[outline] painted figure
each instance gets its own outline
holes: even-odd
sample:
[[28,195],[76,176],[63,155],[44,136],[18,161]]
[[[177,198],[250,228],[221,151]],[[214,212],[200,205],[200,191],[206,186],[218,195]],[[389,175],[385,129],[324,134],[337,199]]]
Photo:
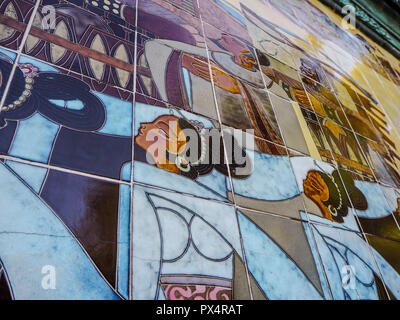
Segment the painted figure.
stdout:
[[[42,0],[24,45],[20,47],[33,1],[4,0],[0,5],[0,98],[4,94],[15,59],[19,58],[0,116],[0,299],[152,299],[165,300],[400,299],[400,196],[398,111],[394,106],[400,102],[398,61],[356,31],[344,31],[331,13],[315,0],[201,0],[73,0]],[[43,5],[54,5],[57,13],[54,30],[44,30],[41,22]]]
[[[119,208],[119,201],[123,201],[123,188],[116,185],[112,185],[45,167],[36,167],[6,159],[1,165],[3,207],[2,226],[5,230],[16,230],[8,236],[0,239],[3,282],[8,283],[10,296],[15,299],[48,298],[71,299],[120,299],[126,296],[125,292],[119,293],[115,282],[116,262],[110,263],[110,257],[115,257],[116,245],[110,243],[98,246],[100,238],[116,241]],[[79,143],[84,144],[85,148],[96,148],[101,139],[104,147],[126,149],[117,156],[102,154],[98,160],[90,161],[94,170],[96,161],[109,161],[108,171],[102,174],[115,174],[116,178],[120,178],[124,162],[130,162],[130,140],[123,137],[110,139],[107,135],[92,132],[104,130],[111,133],[110,120],[106,120],[106,115],[113,117],[109,106],[105,106],[100,98],[91,92],[86,84],[78,79],[55,72],[41,72],[32,62],[19,64],[0,116],[2,122],[1,135],[1,150],[12,157],[25,157],[45,166],[61,160],[66,168],[78,171],[84,169],[85,163],[75,157],[73,162],[64,151],[81,153]],[[58,273],[58,286],[56,291],[41,290],[42,268],[47,265],[53,266]],[[89,189],[104,194],[103,209],[87,206],[86,201],[94,196]],[[3,93],[12,64],[3,58],[0,63],[2,79],[1,88]],[[89,221],[96,215],[108,213],[108,228]],[[60,204],[66,200],[70,202],[75,197],[75,209],[64,207]],[[25,277],[21,277],[20,265],[29,266]],[[23,262],[14,262],[14,256],[23,257]],[[60,187],[67,188],[61,198]],[[36,127],[41,129],[33,134],[31,130]],[[75,148],[64,148],[73,143]],[[21,233],[32,236],[19,237]],[[91,224],[89,235],[87,222]],[[50,258],[41,252],[48,252]],[[19,245],[10,247],[13,242]],[[121,110],[128,110],[121,105]]]
[[[369,254],[366,241],[358,237],[343,243],[343,239],[347,239],[347,233],[352,233],[360,231],[356,221],[356,212],[361,215],[370,208],[376,208],[375,201],[370,191],[367,198],[361,190],[369,190],[371,183],[360,181],[355,182],[351,175],[345,170],[332,170],[331,166],[324,164],[316,165],[312,158],[294,157],[292,160],[294,173],[289,165],[284,172],[281,164],[279,174],[281,179],[286,176],[290,179],[300,179],[304,186],[302,190],[295,190],[293,194],[284,199],[284,193],[269,191],[268,187],[258,191],[245,194],[240,199],[249,209],[253,203],[262,202],[262,210],[276,212],[275,204],[284,203],[286,208],[291,207],[292,212],[286,212],[284,215],[314,220],[325,225],[329,221],[335,226],[343,225],[345,233],[335,240],[337,242],[336,247],[345,246],[352,252],[361,248],[363,255],[357,263],[356,267],[357,271],[366,270],[361,276],[367,276],[370,272],[371,281],[369,286],[362,281],[357,283],[355,291],[345,294],[345,298],[354,298],[355,293],[366,298],[378,298],[383,296],[379,290],[384,277],[400,277],[390,264],[383,259],[377,251],[373,253],[378,260],[378,265],[393,270],[387,276],[380,273],[374,258]],[[150,205],[147,210],[153,210],[159,222],[161,249],[169,243],[178,243],[182,251],[180,256],[176,255],[174,259],[161,259],[160,272],[155,274],[152,281],[159,284],[154,288],[156,297],[160,297],[161,291],[155,288],[161,288],[164,296],[169,299],[177,299],[195,297],[198,287],[202,282],[188,273],[182,274],[176,273],[173,268],[174,262],[179,266],[186,259],[201,259],[200,257],[195,258],[195,253],[189,248],[193,245],[193,249],[199,253],[201,257],[217,262],[206,255],[202,254],[202,250],[210,250],[205,247],[201,249],[196,248],[196,243],[205,237],[199,233],[195,234],[200,238],[192,237],[186,238],[192,232],[191,225],[193,217],[198,216],[211,226],[218,235],[227,242],[227,251],[222,250],[226,245],[217,246],[221,250],[218,262],[227,265],[239,263],[237,259],[232,262],[231,258],[236,256],[240,260],[240,249],[235,246],[234,240],[228,240],[224,230],[227,227],[220,224],[217,226],[209,221],[210,217],[205,217],[200,207],[195,212],[175,200],[170,200],[165,194],[155,193],[137,188],[137,199],[147,199]],[[275,294],[279,297],[289,299],[296,297],[292,293],[286,296],[284,286],[279,289],[275,288],[273,294],[267,289],[273,286],[272,276],[265,278],[258,271],[265,256],[248,258],[249,271],[261,287],[259,292],[264,297],[271,297]],[[320,287],[319,292],[317,288],[322,285],[319,279],[311,281],[312,271],[298,268],[295,274],[282,276],[291,281],[295,281],[292,276],[299,277],[297,281],[301,281],[304,291],[299,292],[305,297],[329,297],[327,287]],[[233,176],[233,185],[238,198],[242,190],[241,186],[252,185],[251,179],[256,179],[257,171],[260,175],[260,169],[273,170],[273,163],[277,161],[285,161],[285,157],[272,155],[268,157],[264,157],[256,151],[255,160],[255,171],[248,176],[238,180]],[[151,143],[144,144],[144,133],[152,127],[162,127],[163,135],[171,130],[164,126],[179,121],[177,117],[170,115],[157,117],[153,122],[143,123],[135,140],[143,148],[150,148]],[[193,244],[176,235],[171,235],[162,231],[170,228],[168,221],[173,218],[160,219],[159,214],[166,208],[175,214],[181,225],[188,225],[189,231],[183,231],[179,234],[185,235],[185,239],[192,239]],[[310,228],[306,223],[304,227],[305,234],[303,239],[305,254],[309,254],[311,259],[317,259],[315,255],[314,246],[308,243],[314,243],[313,237],[310,233]],[[271,259],[287,259],[288,257],[285,252],[274,246],[281,244],[272,242],[270,252],[265,253]],[[249,212],[244,211],[238,213],[247,228],[254,228],[260,232],[259,225],[249,218]],[[215,182],[207,184],[197,184],[196,178],[193,182],[185,181],[186,190],[193,190],[192,182],[206,190],[217,188]],[[327,229],[316,227],[311,232],[319,234],[316,246],[322,246],[325,240]],[[217,273],[213,276],[228,281],[225,288],[232,288],[228,284],[236,281],[229,271],[222,274]],[[378,222],[380,217],[385,217],[392,215],[383,208],[381,212],[373,212],[375,218]],[[168,285],[171,281],[170,276],[180,284],[172,296],[169,290],[173,289]],[[307,214],[302,201],[303,194],[312,201],[307,203]],[[395,285],[390,289],[394,296],[398,296],[400,288]],[[341,286],[336,293],[334,288],[330,288],[336,298],[343,294]],[[339,274],[331,273],[329,277],[341,277],[341,269],[345,264],[338,270]],[[266,242],[270,231],[261,229]],[[137,294],[139,298],[144,293],[139,293],[141,285],[137,285]],[[272,180],[265,182],[266,186],[276,185]],[[228,246],[233,250],[234,256],[228,255]],[[217,285],[210,280],[207,284],[213,288]],[[225,190],[225,197],[229,196],[229,188]],[[164,168],[172,174],[177,171]],[[145,170],[141,165],[136,170]],[[205,127],[196,120],[198,126]],[[190,212],[189,217],[182,212]],[[370,288],[368,292],[364,293],[365,288]],[[396,228],[394,220],[391,227]],[[166,175],[163,179],[171,180]],[[141,233],[138,228],[137,238]],[[307,166],[311,166],[309,170],[305,171]],[[373,213],[369,210],[366,216]],[[270,272],[278,272],[277,268]],[[150,169],[145,169],[150,175]],[[329,256],[323,256],[329,261]],[[163,168],[157,165],[158,170]],[[286,222],[281,222],[284,227]],[[323,264],[328,263],[324,259]],[[211,173],[207,172],[205,177]],[[232,292],[227,296],[231,297]],[[162,112],[162,108],[157,108]],[[243,233],[241,237],[246,237]],[[274,252],[275,256],[270,256]],[[224,260],[219,260],[224,256]],[[182,145],[182,149],[186,150]],[[318,264],[317,260],[313,260]]]

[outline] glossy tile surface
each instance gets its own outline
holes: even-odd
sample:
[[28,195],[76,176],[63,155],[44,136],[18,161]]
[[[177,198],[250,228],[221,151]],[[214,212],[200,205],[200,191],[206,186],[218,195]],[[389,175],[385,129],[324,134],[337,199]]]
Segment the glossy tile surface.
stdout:
[[[0,5],[0,207],[0,299],[267,300],[301,299],[322,300],[400,299],[400,173],[400,93],[399,61],[355,29],[343,30],[341,19],[316,0],[4,0]],[[54,8],[54,24],[48,13]]]

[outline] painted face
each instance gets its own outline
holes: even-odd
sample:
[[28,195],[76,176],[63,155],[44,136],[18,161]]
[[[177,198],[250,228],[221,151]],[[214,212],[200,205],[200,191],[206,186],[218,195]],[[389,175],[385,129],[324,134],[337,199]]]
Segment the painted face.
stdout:
[[251,52],[246,44],[237,40],[231,36],[224,34],[218,42],[225,48],[226,48],[233,54],[234,62],[239,65],[249,70],[253,71],[257,65],[257,60],[253,56]]
[[138,135],[136,136],[135,141],[139,146],[148,151],[150,147],[156,151],[153,155],[157,163],[163,160],[168,162],[165,156],[165,150],[172,154],[178,155],[184,151],[186,144],[186,138],[182,130],[179,126],[179,122],[177,117],[170,115],[164,115],[149,123],[142,123],[139,129]]
[[318,171],[312,170],[307,174],[307,178],[303,181],[304,191],[305,195],[309,198],[318,206],[322,213],[324,217],[332,221],[333,221],[332,215],[327,206],[323,203],[329,200],[329,189],[327,185],[323,179]]
[[396,212],[399,216],[400,214],[400,198],[398,198],[397,201],[398,206]]

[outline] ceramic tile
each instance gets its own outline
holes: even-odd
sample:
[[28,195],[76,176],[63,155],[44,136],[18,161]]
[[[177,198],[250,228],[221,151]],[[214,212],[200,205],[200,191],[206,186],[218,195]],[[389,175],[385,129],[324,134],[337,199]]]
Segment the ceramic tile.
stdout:
[[[341,18],[317,0],[44,0],[3,0],[0,4],[0,98],[4,95],[4,109],[0,111],[0,203],[4,209],[0,218],[0,300],[11,299],[255,300],[307,299],[320,300],[371,300],[400,299],[398,244],[400,240],[400,89],[400,62],[358,30],[344,28]],[[50,290],[54,284],[48,279],[42,288],[44,272],[57,272],[57,290]],[[55,9],[54,26],[42,24],[51,18],[42,9],[48,5]],[[36,2],[40,5],[30,29],[26,29]],[[9,89],[5,90],[14,63],[18,63]],[[26,30],[26,43],[20,45]]]
[[[284,143],[279,127],[279,120],[274,110],[273,103],[264,87],[260,73],[256,74],[252,72],[246,76],[247,71],[243,68],[243,73],[232,76],[237,66],[231,66],[233,70],[227,70],[227,66],[223,69],[217,66],[213,67],[213,80],[217,103],[221,118],[223,124],[234,128],[244,130],[254,130],[254,135],[277,144],[283,145]],[[286,107],[293,115],[294,111],[290,104]]]
[[360,231],[359,225],[356,215],[356,209],[365,209],[366,205],[366,201],[360,191],[355,185],[355,181],[352,175],[344,170],[339,169],[334,165],[305,156],[298,155],[292,156],[290,160],[297,183],[299,191],[303,198],[304,205],[309,221],[347,230]]
[[7,0],[1,2],[0,9],[0,20],[1,18],[0,27],[0,45],[7,48],[14,50],[18,50],[22,42],[23,35],[26,29],[27,25],[29,21],[34,8],[35,0],[21,0],[15,1]]
[[363,235],[358,233],[334,228],[322,225],[311,224],[307,229],[307,235],[313,239],[315,239],[316,247],[321,258],[322,267],[326,276],[330,291],[334,300],[388,300],[389,298],[386,289],[389,283],[389,287],[393,293],[392,298],[398,296],[398,285],[391,272],[382,272],[391,267],[390,263],[377,254],[372,253],[368,244]]
[[[98,87],[106,85],[118,87],[133,92],[133,70],[135,33],[131,29],[119,26],[113,22],[111,16],[117,16],[111,12],[105,20],[103,16],[93,12],[89,8],[96,8],[90,3],[94,2],[103,8],[97,9],[103,12],[115,10],[134,10],[130,14],[126,13],[127,17],[135,17],[135,8],[125,5],[117,9],[111,9],[114,5],[118,6],[122,5],[112,0],[112,4],[107,0],[110,4],[106,6],[105,2],[101,6],[102,1],[86,1],[80,6],[70,2],[43,1],[39,9],[29,34],[24,50],[27,55],[55,65],[63,69],[79,73],[91,79],[90,84]],[[55,11],[54,27],[50,25],[49,29],[44,28],[43,20],[45,16],[42,12],[45,5],[51,5]],[[105,6],[110,10],[104,9]]]
[[330,225],[334,227],[359,232],[364,232],[384,237],[395,239],[399,236],[398,217],[398,205],[397,201],[398,195],[396,189],[381,185],[370,176],[343,169],[339,169],[333,165],[310,158],[297,156],[290,159],[297,179],[300,192],[304,193],[306,201],[305,205],[310,221]]
[[[0,99],[4,99],[4,104],[2,108],[4,112],[6,107],[8,109],[9,105],[14,103],[15,100],[18,99],[20,95],[15,96],[12,92],[6,92],[6,87],[9,81],[13,81],[10,78],[11,71],[15,62],[17,56],[16,52],[0,47],[0,62],[2,66],[0,78],[1,78],[0,83]],[[3,121],[3,127],[4,125],[4,119]],[[30,66],[25,66],[27,68]],[[21,91],[17,93],[22,93]],[[24,66],[20,67],[24,68]]]
[[154,39],[143,37],[138,42],[137,92],[178,107],[184,110],[194,112],[213,119],[218,119],[209,71],[207,51],[204,47],[168,39]]
[[396,189],[370,182],[365,183],[358,181],[355,183],[365,196],[368,203],[368,209],[361,211],[356,211],[363,231],[368,234],[398,241],[400,236],[399,225],[399,208],[398,197],[399,199],[398,189]]
[[229,34],[243,41],[251,42],[247,25],[249,24],[242,4],[239,6],[234,6],[228,1],[223,0],[219,1],[203,0],[205,1],[199,1],[199,7],[202,20],[205,24],[206,35],[210,35],[211,29],[219,29],[221,33]]
[[396,300],[397,288],[393,285],[393,281],[396,281],[396,275],[399,269],[399,261],[398,248],[399,242],[386,239],[366,234],[366,238],[373,251],[373,254],[377,263],[381,263],[381,272],[384,276],[384,282],[386,287],[386,291],[391,300]]
[[305,96],[305,90],[297,70],[286,64],[270,56],[262,51],[257,51],[257,56],[266,86],[269,91],[285,99],[301,102],[300,96]]
[[[314,131],[313,137],[319,152],[322,162],[312,158],[306,158],[297,156],[292,158],[292,162],[295,174],[296,174],[300,191],[304,193],[307,179],[313,179],[318,182],[308,183],[307,187],[306,198],[312,200],[310,209],[306,204],[306,209],[309,213],[313,213],[312,205],[316,204],[326,220],[322,222],[327,223],[329,219],[335,223],[339,223],[341,227],[349,228],[353,230],[360,230],[360,226],[354,216],[367,218],[367,221],[372,221],[371,218],[375,216],[383,216],[388,215],[383,213],[377,213],[379,207],[378,202],[382,200],[382,205],[388,207],[385,199],[375,178],[376,172],[389,174],[384,170],[387,168],[370,167],[368,162],[374,155],[371,156],[373,149],[369,150],[368,160],[360,161],[367,158],[366,154],[359,148],[358,141],[350,145],[351,139],[346,143],[351,146],[355,146],[348,150],[354,150],[353,154],[341,152],[341,143],[334,144],[334,140],[325,129],[318,124],[323,122],[315,117],[313,121],[311,115],[308,119],[309,128]],[[322,206],[315,201],[315,192],[311,192],[310,186],[314,187],[321,186],[321,182],[327,192],[323,201],[324,205]],[[339,207],[344,210],[344,215],[341,219],[333,209]],[[336,205],[332,204],[331,210],[328,204],[329,200],[329,195],[336,199]],[[395,222],[392,218],[392,224],[395,228],[394,230],[398,232]],[[319,174],[318,178],[309,175],[317,172]],[[332,192],[329,192],[329,185],[333,186]],[[350,132],[348,137],[356,138]],[[318,192],[318,196],[320,199],[323,193]],[[321,222],[318,217],[316,221]],[[376,157],[379,154],[376,150]],[[319,179],[320,175],[323,180]],[[341,190],[338,194],[337,190]],[[388,210],[380,210],[384,212]],[[309,218],[314,221],[314,218]],[[333,210],[334,215],[331,214]]]
[[359,144],[355,134],[351,131],[335,123],[329,119],[323,118],[304,108],[301,109],[311,133],[320,157],[322,160],[330,162],[337,162],[340,168],[343,168],[351,170],[355,172],[360,172],[373,177],[373,172],[370,167],[367,157],[364,153]]
[[[136,0],[67,0],[68,3],[83,9],[92,14],[100,17],[104,24],[108,25],[111,29],[120,31],[121,33],[124,32],[134,31],[136,23],[135,19],[136,15]],[[52,5],[58,8],[66,8],[61,5],[66,3],[65,1],[55,0],[42,0],[42,5]],[[72,8],[69,4],[67,7]]]
[[367,160],[369,165],[376,180],[377,180],[381,183],[389,185],[395,187],[400,185],[399,174],[397,167],[398,159],[398,155],[390,150],[389,147],[381,142],[380,143],[369,139],[363,136],[356,134],[357,141],[364,155]]
[[145,37],[175,41],[192,45],[204,48],[204,40],[201,22],[198,15],[197,1],[191,0],[168,0],[164,1],[158,0],[148,0],[144,1],[139,1],[138,8],[138,14],[137,29],[139,33]]
[[[13,80],[9,96],[18,97],[21,91],[21,86],[27,83],[25,79],[30,79],[32,88],[27,98],[14,108],[1,113],[1,118],[4,123],[2,130],[1,150],[3,155],[9,156],[68,169],[115,179],[130,181],[130,165],[132,158],[132,102],[124,101],[98,92],[90,91],[87,85],[80,79],[60,73],[54,67],[23,56],[20,60],[20,65]],[[24,77],[24,71],[29,63],[34,71],[31,77]]]
[[251,170],[246,175],[232,179],[233,190],[233,194],[236,204],[242,207],[296,219],[301,219],[301,212],[305,212],[303,195],[298,188],[296,177],[292,169],[291,160],[284,148],[280,148],[280,153],[264,153],[248,148],[245,150],[248,157],[248,162],[251,166]]
[[[36,166],[21,162],[8,160],[1,164],[2,178],[2,201],[7,209],[2,217],[1,237],[2,249],[2,264],[8,276],[14,299],[89,299],[116,299],[127,298],[129,243],[130,186],[60,171],[43,166]],[[46,290],[40,285],[44,270],[50,269],[57,273],[57,291]],[[27,277],[20,273],[19,265],[24,265],[31,276]],[[19,263],[15,264],[17,256]]]
[[134,159],[134,181],[153,186],[190,194],[201,197],[222,201],[228,201],[229,179],[228,169],[226,165],[221,133],[215,120],[196,115],[183,110],[166,108],[161,106],[137,102],[135,106]]
[[302,76],[303,83],[316,113],[323,117],[328,118],[332,121],[339,125],[351,130],[351,126],[348,119],[353,119],[355,116],[348,111],[346,115],[341,104],[332,90],[328,83],[328,87],[307,77]]
[[230,300],[248,295],[247,280],[247,274],[244,265],[244,259],[240,239],[240,232],[234,207],[193,197],[188,197],[178,193],[173,193],[135,185],[133,197],[133,257],[131,262],[133,267],[132,298],[140,300],[190,300],[194,299],[211,300]]
[[308,300],[319,300],[329,298],[326,294],[327,284],[323,275],[320,271],[317,255],[313,252],[314,246],[313,240],[307,238],[306,227],[307,223],[246,210],[238,209],[239,222],[248,269],[252,280],[256,282],[257,286],[252,285],[253,297],[258,300],[263,298],[261,294],[267,299],[276,300],[293,300],[297,299]]
[[[306,57],[306,55],[292,46],[291,46],[289,41],[279,32],[277,28],[266,21],[256,13],[252,11],[246,10],[247,24],[248,29],[254,45],[257,49],[268,55],[276,60],[293,68],[297,68],[299,66],[301,57]],[[297,59],[294,58],[295,55]]]
[[293,101],[289,101],[270,93],[269,95],[277,120],[284,143],[286,147],[307,155],[313,154],[315,146],[303,115],[299,104]]

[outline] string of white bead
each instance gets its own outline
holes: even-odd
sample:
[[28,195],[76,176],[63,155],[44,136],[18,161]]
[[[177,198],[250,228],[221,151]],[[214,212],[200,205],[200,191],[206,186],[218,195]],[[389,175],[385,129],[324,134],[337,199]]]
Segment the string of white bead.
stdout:
[[3,106],[1,111],[6,111],[13,110],[18,107],[22,105],[31,94],[31,89],[32,91],[34,81],[32,78],[26,77],[25,80],[25,86],[21,96],[16,100],[12,103],[6,106]]
[[201,155],[198,161],[194,163],[193,164],[193,165],[197,165],[202,164],[202,163],[205,159],[207,154],[207,147],[206,143],[207,143],[205,138],[203,134],[200,131],[201,145]]

